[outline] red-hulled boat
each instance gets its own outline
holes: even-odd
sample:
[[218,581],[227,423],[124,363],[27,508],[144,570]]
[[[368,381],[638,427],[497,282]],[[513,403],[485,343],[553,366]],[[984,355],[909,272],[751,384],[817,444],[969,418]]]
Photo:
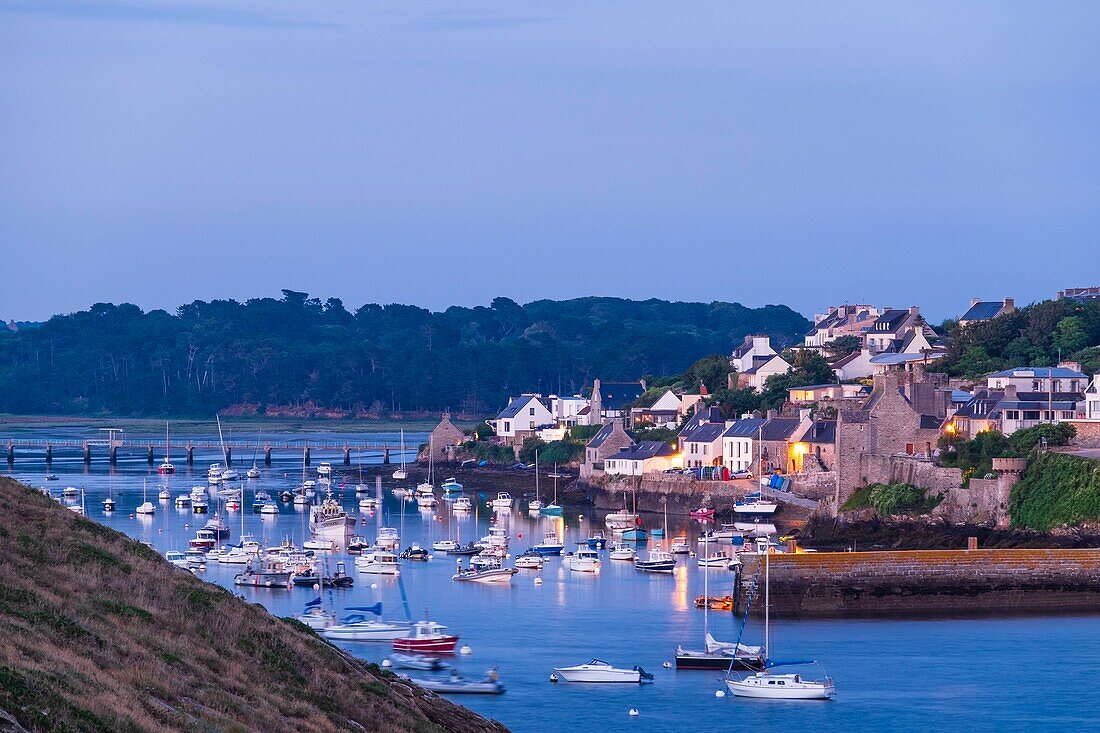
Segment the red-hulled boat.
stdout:
[[712,507],[701,507],[690,512],[691,517],[701,519],[712,519],[715,515],[715,509]]
[[434,621],[424,620],[415,623],[408,636],[394,639],[393,648],[397,651],[408,652],[453,654],[459,637],[455,635],[447,634],[447,627]]

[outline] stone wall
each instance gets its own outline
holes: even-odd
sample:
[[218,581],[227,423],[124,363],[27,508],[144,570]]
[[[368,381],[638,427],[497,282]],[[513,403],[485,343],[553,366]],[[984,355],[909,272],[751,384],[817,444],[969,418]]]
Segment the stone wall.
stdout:
[[1071,446],[1078,448],[1100,448],[1100,421],[1094,421],[1077,420],[1073,421],[1068,421],[1076,428],[1076,434],[1071,442]]
[[835,497],[837,475],[835,471],[818,471],[812,472],[787,475],[791,481],[790,492],[799,496],[818,500]]
[[971,478],[967,487],[948,489],[943,500],[932,513],[944,517],[954,523],[979,524],[1007,528],[1010,523],[1008,508],[1012,486],[1020,479],[1017,474],[1003,474],[993,479]]
[[[609,510],[622,508],[625,499],[627,507],[632,509],[636,503],[638,512],[661,513],[667,505],[668,514],[684,515],[705,504],[715,508],[718,516],[731,516],[734,504],[748,493],[758,490],[755,482],[747,481],[730,482],[699,480],[689,476],[648,473],[637,483],[609,476],[578,480],[576,488],[585,491],[596,509]],[[783,521],[800,521],[810,514],[808,507],[793,505],[800,499],[785,492],[771,492],[767,494],[782,503],[779,513]]]
[[[957,550],[779,554],[769,555],[772,609],[788,617],[923,614],[953,614],[963,612],[997,612],[1100,610],[1100,549],[1014,549],[1010,550]],[[743,601],[753,578],[759,577],[764,556],[743,555],[739,599]],[[753,613],[763,613],[759,600],[752,606]]]
[[895,482],[906,483],[939,493],[962,487],[962,475],[960,469],[936,466],[932,461],[905,455],[881,455],[865,454],[860,457],[860,486],[876,483],[890,483]]

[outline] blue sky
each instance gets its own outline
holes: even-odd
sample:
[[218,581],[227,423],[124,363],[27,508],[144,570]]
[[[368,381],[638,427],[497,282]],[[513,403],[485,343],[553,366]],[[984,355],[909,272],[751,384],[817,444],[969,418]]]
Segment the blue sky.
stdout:
[[406,302],[436,308],[487,303],[497,294],[523,301],[591,295],[787,304],[807,314],[839,301],[921,306],[934,319],[959,314],[972,296],[1038,301],[1067,286],[1100,285],[1096,254],[1100,227],[1100,2],[615,2],[349,0],[214,2],[0,0],[0,318],[39,319],[106,301],[170,308],[195,299],[276,295],[281,287],[340,297],[348,304]]

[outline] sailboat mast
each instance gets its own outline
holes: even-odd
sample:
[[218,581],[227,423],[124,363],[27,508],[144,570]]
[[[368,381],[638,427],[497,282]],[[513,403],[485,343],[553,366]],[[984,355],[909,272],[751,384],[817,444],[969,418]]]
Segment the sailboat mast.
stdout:
[[539,484],[538,461],[538,451],[536,447],[535,452],[535,473],[536,495],[536,500],[540,499],[539,498]]
[[[704,568],[704,650],[707,650],[707,637],[709,633],[708,615],[709,609],[709,565]],[[709,538],[704,533],[704,559],[709,558],[708,541]],[[667,503],[666,505],[666,523],[667,521]]]
[[165,458],[165,463],[170,463],[170,453],[169,430],[169,424],[166,420],[166,435]]
[[765,643],[764,647],[766,656],[770,656],[770,640],[769,636],[770,630],[770,546],[765,552]]

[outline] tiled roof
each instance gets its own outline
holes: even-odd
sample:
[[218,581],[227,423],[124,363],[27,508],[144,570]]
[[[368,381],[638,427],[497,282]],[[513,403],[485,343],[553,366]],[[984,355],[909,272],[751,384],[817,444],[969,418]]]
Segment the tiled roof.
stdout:
[[883,333],[887,333],[895,331],[899,328],[909,312],[905,309],[890,309],[883,312],[874,323],[871,330],[875,332]]
[[861,356],[861,351],[858,350],[843,357],[832,364],[833,369],[841,368],[845,366]]
[[1004,392],[999,390],[983,390],[976,391],[971,400],[957,410],[955,416],[960,417],[982,419],[990,417],[1004,396]]
[[996,317],[1004,306],[1003,302],[979,302],[972,306],[959,320],[964,321],[975,321],[988,320]]
[[922,415],[920,417],[920,423],[919,425],[920,429],[939,429],[944,421],[943,419],[932,415]]
[[823,444],[828,444],[835,443],[836,437],[836,420],[816,420],[812,425],[810,429],[803,438],[804,442]]
[[712,422],[701,425],[695,429],[687,436],[682,436],[685,442],[712,442],[719,439],[725,430],[725,424],[722,422]]
[[601,406],[605,410],[621,411],[640,398],[644,391],[640,382],[601,382],[600,387]]

